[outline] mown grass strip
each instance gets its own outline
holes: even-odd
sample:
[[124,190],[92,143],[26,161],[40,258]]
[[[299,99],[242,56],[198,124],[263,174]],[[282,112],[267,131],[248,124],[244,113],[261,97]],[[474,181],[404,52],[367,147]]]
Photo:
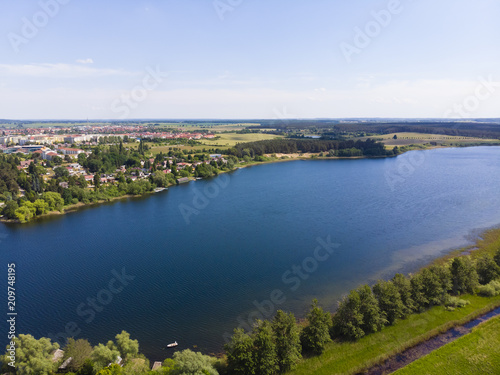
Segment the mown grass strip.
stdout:
[[322,374],[326,375],[339,374],[353,374],[380,363],[397,354],[451,328],[465,323],[495,308],[500,306],[500,296],[490,298],[469,295],[461,297],[470,301],[470,305],[454,311],[447,311],[441,306],[434,307],[423,313],[413,315],[405,320],[397,321],[395,325],[384,328],[382,331],[366,336],[355,342],[335,342],[330,344],[321,356],[305,359],[298,366],[291,374]]
[[498,374],[500,367],[500,317],[496,317],[474,328],[472,332],[444,346],[401,369],[394,373],[398,375],[404,375],[449,374]]

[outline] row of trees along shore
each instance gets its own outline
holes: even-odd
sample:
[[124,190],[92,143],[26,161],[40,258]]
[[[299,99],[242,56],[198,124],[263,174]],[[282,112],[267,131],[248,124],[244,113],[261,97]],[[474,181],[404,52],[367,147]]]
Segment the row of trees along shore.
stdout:
[[[460,295],[476,293],[486,297],[500,296],[500,248],[494,256],[484,255],[473,261],[469,256],[457,257],[442,265],[432,265],[410,276],[397,274],[389,281],[380,280],[373,286],[364,285],[352,291],[341,300],[336,313],[332,314],[323,310],[315,299],[305,321],[298,323],[292,313],[278,311],[272,320],[256,320],[251,333],[237,327],[230,341],[224,347],[225,355],[217,358],[186,350],[178,352],[163,362],[161,367],[153,371],[146,357],[139,353],[139,344],[125,331],[117,335],[114,341],[92,347],[88,341],[83,339],[69,339],[64,349],[64,357],[54,364],[52,353],[60,346],[46,338],[36,339],[29,335],[16,336],[16,375],[53,375],[64,361],[72,357],[67,369],[71,375],[159,375],[192,375],[230,375],[271,375],[282,374],[293,369],[303,357],[316,356],[322,354],[332,340],[345,341],[354,341],[366,335],[382,330],[384,326],[391,325],[397,320],[422,312],[434,306],[442,306],[449,311],[465,306],[469,301],[460,299]],[[9,373],[9,350],[0,358],[3,364],[2,373]],[[115,364],[119,355],[123,360],[122,365]]]

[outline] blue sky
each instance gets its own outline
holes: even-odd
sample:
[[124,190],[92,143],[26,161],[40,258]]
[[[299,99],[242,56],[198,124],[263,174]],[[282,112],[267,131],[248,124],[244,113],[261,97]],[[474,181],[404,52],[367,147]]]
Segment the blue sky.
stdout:
[[[212,118],[425,117],[500,117],[500,41],[500,2],[493,0],[359,0],[355,1],[335,0],[196,0],[106,1],[50,0],[32,1],[0,0],[0,118],[23,119]],[[452,109],[464,104],[468,110],[458,112]],[[156,78],[150,74],[151,70],[162,73]]]

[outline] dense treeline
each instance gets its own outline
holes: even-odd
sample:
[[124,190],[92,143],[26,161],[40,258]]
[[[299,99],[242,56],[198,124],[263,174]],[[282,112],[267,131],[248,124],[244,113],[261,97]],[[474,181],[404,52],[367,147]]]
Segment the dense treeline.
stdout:
[[380,280],[373,286],[364,285],[352,291],[339,302],[339,306],[335,314],[326,313],[314,300],[304,325],[296,323],[294,317],[279,311],[272,322],[257,321],[252,332],[246,333],[240,328],[235,330],[230,342],[225,347],[229,373],[242,375],[253,374],[281,374],[294,367],[300,359],[301,354],[318,355],[325,350],[326,344],[334,340],[356,340],[364,336],[381,330],[385,326],[394,324],[398,319],[405,319],[411,314],[422,312],[436,305],[444,306],[448,311],[465,306],[469,302],[458,297],[462,294],[477,293],[484,296],[500,295],[500,248],[493,258],[486,254],[473,262],[470,257],[458,257],[443,266],[435,265],[428,267],[413,275],[407,276],[398,273],[389,281]]
[[12,194],[16,195],[19,191],[19,186],[17,182],[18,176],[18,171],[17,166],[19,165],[19,161],[16,157],[11,155],[7,156],[3,155],[0,155],[0,194],[4,195],[6,193]]
[[[285,120],[263,121],[256,129],[268,128],[275,129],[279,131],[292,131],[300,129],[315,129],[323,131],[328,130],[330,134],[335,135],[362,132],[376,134],[387,134],[399,132],[410,132],[436,134],[442,134],[452,136],[479,137],[480,138],[500,138],[500,120],[496,119],[486,120],[462,121],[370,121],[367,120],[361,121],[342,122],[338,120]],[[249,127],[250,130],[255,127]]]
[[[484,296],[500,295],[500,248],[494,256],[484,255],[474,261],[469,257],[457,257],[442,265],[430,266],[413,275],[407,276],[398,273],[389,281],[380,280],[373,286],[364,285],[352,291],[342,299],[335,315],[324,311],[315,299],[304,322],[298,323],[293,314],[279,310],[271,321],[257,319],[250,333],[238,327],[225,347],[226,357],[219,359],[186,350],[174,354],[172,359],[166,359],[160,368],[152,372],[149,361],[139,351],[138,340],[132,340],[127,332],[123,331],[112,341],[92,347],[88,340],[68,338],[64,350],[63,358],[53,362],[54,352],[60,346],[47,338],[36,339],[32,336],[20,334],[16,339],[16,375],[54,375],[61,365],[71,358],[65,366],[70,375],[180,375],[184,374],[193,375],[205,374],[212,375],[269,375],[282,374],[294,368],[304,355],[309,357],[321,354],[332,340],[356,340],[408,316],[438,305],[450,310],[464,306],[469,302],[458,297],[462,294],[477,293]],[[13,370],[7,366],[11,360],[8,345],[5,355],[0,357],[3,365],[2,374]]]
[[[350,140],[346,141],[330,140],[283,139],[275,139],[237,144],[234,148],[228,150],[228,153],[237,157],[242,158],[248,156],[252,158],[266,154],[270,154],[283,153],[287,154],[298,153],[312,153],[331,152],[336,156],[383,156],[394,155],[394,151],[387,151],[382,143],[369,139],[365,141],[357,140],[359,141]],[[358,150],[357,153],[353,150]]]

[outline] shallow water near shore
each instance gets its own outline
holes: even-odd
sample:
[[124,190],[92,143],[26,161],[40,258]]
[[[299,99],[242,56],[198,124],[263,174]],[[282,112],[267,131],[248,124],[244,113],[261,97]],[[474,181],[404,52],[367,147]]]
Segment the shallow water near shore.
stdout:
[[94,344],[111,339],[123,329],[139,340],[141,351],[153,360],[161,360],[171,354],[165,347],[170,342],[179,341],[177,349],[196,348],[207,353],[221,351],[225,335],[239,325],[246,326],[249,317],[270,316],[277,307],[303,315],[313,297],[317,297],[326,308],[334,309],[340,296],[358,285],[401,272],[411,272],[450,249],[470,244],[470,235],[500,223],[498,183],[500,179],[500,147],[477,147],[409,152],[396,158],[376,159],[300,161],[256,166],[208,180],[200,180],[140,199],[123,200],[24,225],[0,225],[0,257],[3,265],[17,263],[17,333],[30,333],[37,337],[62,335],[88,339]]

